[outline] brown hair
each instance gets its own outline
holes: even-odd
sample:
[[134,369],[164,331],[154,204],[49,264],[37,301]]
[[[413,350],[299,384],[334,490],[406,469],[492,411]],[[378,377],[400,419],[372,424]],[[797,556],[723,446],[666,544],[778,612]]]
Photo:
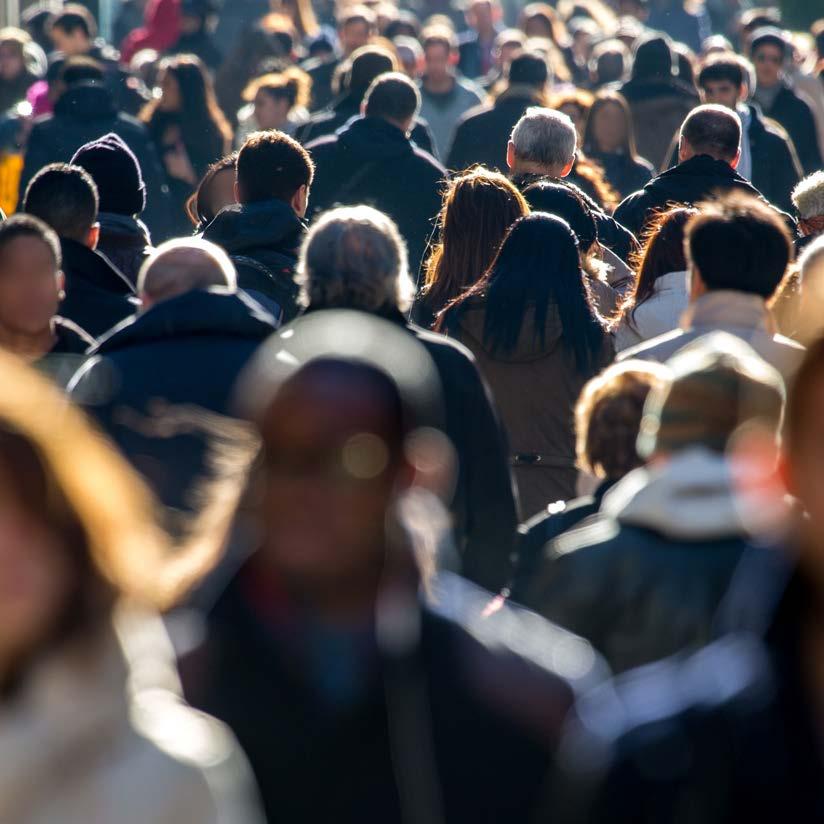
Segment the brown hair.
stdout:
[[288,135],[273,130],[254,133],[247,138],[237,155],[237,179],[239,200],[243,203],[251,203],[274,199],[289,201],[303,185],[310,187],[314,176],[314,163],[305,148]]
[[424,294],[436,313],[465,289],[475,283],[490,266],[506,233],[515,220],[529,213],[528,204],[518,189],[502,174],[477,166],[451,179],[443,197],[443,203],[438,219],[440,238],[426,262]]
[[243,99],[248,102],[252,102],[260,91],[265,92],[274,98],[279,99],[285,98],[289,101],[290,109],[297,107],[308,107],[310,100],[312,83],[312,79],[307,73],[295,66],[291,66],[278,73],[270,73],[254,79],[246,86],[242,94]]
[[621,111],[624,118],[626,128],[625,133],[626,137],[622,150],[625,155],[636,161],[639,159],[635,138],[633,121],[629,107],[623,95],[614,91],[598,91],[590,108],[584,132],[583,149],[587,152],[598,152],[600,148],[596,145],[594,131],[594,122],[599,112],[607,106],[617,106]]
[[223,171],[235,171],[237,160],[237,152],[233,152],[210,165],[198,185],[197,190],[187,199],[185,207],[186,213],[193,225],[201,229],[213,220],[216,215],[209,202],[210,189],[215,177]]

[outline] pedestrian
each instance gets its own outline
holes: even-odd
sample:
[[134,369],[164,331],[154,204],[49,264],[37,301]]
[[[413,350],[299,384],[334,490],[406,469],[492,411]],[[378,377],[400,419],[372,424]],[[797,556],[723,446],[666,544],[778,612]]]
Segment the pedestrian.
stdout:
[[798,221],[800,237],[796,244],[797,248],[803,249],[824,233],[824,170],[813,173],[800,181],[792,192],[791,198]]
[[234,190],[236,174],[237,152],[233,152],[210,165],[195,191],[187,202],[186,209],[187,213],[196,233],[200,234],[222,209],[237,202]]
[[0,29],[0,112],[6,112],[25,99],[28,89],[44,75],[46,67],[43,54],[27,33],[20,29],[9,27]]
[[248,136],[255,131],[276,129],[293,136],[300,124],[309,118],[308,106],[311,94],[311,80],[307,74],[297,67],[292,66],[279,73],[269,73],[251,81],[242,94],[246,104],[237,114],[238,128],[235,135],[235,146],[240,148]]

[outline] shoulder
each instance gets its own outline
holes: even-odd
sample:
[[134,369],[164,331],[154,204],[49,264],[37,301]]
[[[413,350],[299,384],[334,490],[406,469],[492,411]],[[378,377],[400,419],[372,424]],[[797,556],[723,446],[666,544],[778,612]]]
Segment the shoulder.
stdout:
[[117,125],[131,134],[143,137],[148,135],[146,125],[135,117],[120,112],[117,116]]
[[338,147],[339,140],[337,135],[333,134],[319,137],[307,143],[305,147],[308,152],[314,157],[332,152]]
[[446,169],[429,153],[415,144],[410,144],[413,151],[413,155],[417,162],[417,164],[422,170],[425,169],[430,173],[439,177],[445,177],[447,173]]
[[616,359],[620,361],[634,359],[661,361],[665,360],[675,352],[684,333],[682,329],[676,329],[670,332],[658,336],[641,344],[622,351]]
[[415,325],[410,325],[411,330],[416,337],[430,352],[434,358],[438,356],[455,363],[466,364],[466,366],[474,368],[475,359],[470,350],[457,341],[444,335],[424,329]]
[[494,116],[494,108],[486,104],[482,103],[466,111],[459,119],[455,129],[467,129],[471,126],[476,125]]

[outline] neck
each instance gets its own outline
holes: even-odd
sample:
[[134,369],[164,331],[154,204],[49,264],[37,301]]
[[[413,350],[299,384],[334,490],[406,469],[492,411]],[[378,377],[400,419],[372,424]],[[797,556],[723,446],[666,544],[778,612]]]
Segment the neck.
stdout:
[[42,357],[50,351],[56,342],[56,338],[51,325],[44,330],[35,334],[23,333],[0,326],[0,347],[9,351],[26,361],[35,361]]
[[454,86],[455,82],[454,76],[450,74],[446,74],[439,78],[433,78],[429,76],[424,76],[423,81],[423,86],[427,91],[435,93],[443,93],[451,91]]
[[555,178],[559,178],[562,170],[554,166],[549,166],[534,162],[516,159],[513,174],[517,175],[524,174],[535,174]]

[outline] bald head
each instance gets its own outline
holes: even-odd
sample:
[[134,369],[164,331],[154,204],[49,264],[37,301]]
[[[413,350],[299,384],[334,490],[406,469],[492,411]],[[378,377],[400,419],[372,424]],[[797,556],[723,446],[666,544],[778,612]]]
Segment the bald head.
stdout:
[[698,155],[708,155],[713,158],[727,163],[734,168],[738,165],[742,131],[740,117],[733,111],[721,105],[704,105],[696,108],[686,117],[681,129],[679,156],[679,161],[682,162]]
[[160,302],[194,290],[218,286],[233,292],[237,288],[236,273],[232,262],[221,248],[207,241],[196,239],[178,239],[161,244],[143,265],[139,273],[137,286],[144,310]]

